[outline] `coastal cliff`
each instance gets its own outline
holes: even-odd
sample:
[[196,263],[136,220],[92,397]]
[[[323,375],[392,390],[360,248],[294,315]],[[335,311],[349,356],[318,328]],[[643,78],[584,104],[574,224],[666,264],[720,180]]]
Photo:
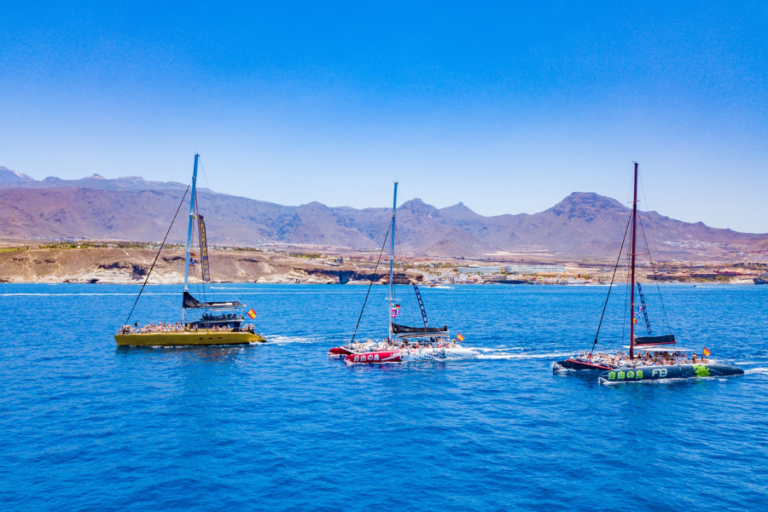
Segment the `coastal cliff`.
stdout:
[[[13,283],[73,283],[140,284],[144,282],[157,253],[156,249],[106,247],[70,248],[30,248],[23,247],[0,250],[0,282]],[[358,284],[370,282],[373,271],[352,267],[330,267],[323,261],[315,261],[304,258],[254,251],[214,251],[210,254],[213,282],[299,283],[312,284]],[[171,284],[184,282],[184,251],[176,248],[162,251],[150,276],[149,284]],[[398,284],[422,281],[422,275],[416,272],[397,272],[394,280]],[[388,275],[379,270],[373,277],[376,284],[388,283]],[[191,282],[200,281],[193,267],[191,275]]]

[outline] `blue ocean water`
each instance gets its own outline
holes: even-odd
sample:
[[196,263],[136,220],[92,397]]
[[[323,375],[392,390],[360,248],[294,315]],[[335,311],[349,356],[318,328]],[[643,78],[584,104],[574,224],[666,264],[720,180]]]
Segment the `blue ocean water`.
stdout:
[[[766,509],[768,499],[768,286],[663,286],[664,303],[648,298],[653,332],[664,333],[665,315],[682,345],[710,348],[715,358],[733,359],[747,370],[745,377],[654,384],[598,385],[595,379],[551,374],[551,361],[591,343],[605,298],[606,287],[528,286],[471,286],[422,290],[432,324],[448,324],[484,355],[475,360],[372,367],[348,367],[325,356],[328,348],[349,339],[366,291],[362,286],[270,285],[214,285],[207,297],[238,298],[257,310],[256,328],[270,339],[267,344],[242,347],[196,348],[117,348],[112,337],[132,305],[138,287],[98,285],[0,285],[0,306],[5,315],[0,328],[0,501],[3,510],[534,510],[603,510]],[[179,286],[152,286],[138,304],[136,321],[178,319]],[[386,289],[375,286],[361,326],[362,337],[383,335],[387,323]],[[602,348],[626,341],[624,292],[616,292],[609,306]],[[403,289],[403,322],[418,321],[418,312],[408,313],[413,298]]]

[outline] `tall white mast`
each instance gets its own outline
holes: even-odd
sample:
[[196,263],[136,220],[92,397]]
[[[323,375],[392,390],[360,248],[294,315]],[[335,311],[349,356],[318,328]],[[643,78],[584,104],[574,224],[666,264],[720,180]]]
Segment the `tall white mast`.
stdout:
[[[199,154],[195,154],[192,182],[191,187],[190,208],[188,232],[186,247],[185,269],[184,284],[184,292],[188,292],[188,284],[190,261],[190,256],[195,207],[196,191],[196,179],[198,167]],[[182,306],[182,326],[185,322],[185,308]]]
[[394,318],[393,317],[394,289],[393,274],[395,243],[396,217],[396,207],[398,182],[394,182],[394,187],[393,209],[392,213],[391,240],[390,263],[389,286],[389,339],[392,340]]

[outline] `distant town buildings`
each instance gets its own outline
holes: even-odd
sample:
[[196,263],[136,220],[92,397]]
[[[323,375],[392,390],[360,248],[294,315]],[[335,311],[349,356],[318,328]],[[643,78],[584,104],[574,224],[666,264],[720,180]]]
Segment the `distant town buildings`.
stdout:
[[508,274],[521,274],[525,275],[536,274],[550,274],[565,273],[565,266],[559,265],[511,265],[507,266],[479,266],[459,267],[458,272],[465,274],[479,274],[483,275],[507,273]]
[[512,274],[528,274],[551,273],[565,273],[565,266],[559,265],[511,265],[505,267],[507,273]]

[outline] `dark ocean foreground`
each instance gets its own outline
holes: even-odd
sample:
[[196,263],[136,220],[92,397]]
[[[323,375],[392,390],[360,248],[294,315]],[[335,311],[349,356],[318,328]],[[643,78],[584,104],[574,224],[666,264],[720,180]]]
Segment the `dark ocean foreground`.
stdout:
[[[709,347],[713,359],[732,359],[748,372],[740,378],[600,386],[596,377],[552,375],[551,361],[590,345],[605,297],[606,287],[526,286],[472,286],[422,290],[430,320],[465,335],[467,345],[483,349],[481,358],[467,361],[352,368],[326,358],[328,348],[343,342],[354,327],[366,288],[361,286],[268,285],[215,285],[207,297],[238,298],[257,311],[256,329],[269,337],[268,344],[235,348],[118,349],[112,336],[125,318],[139,287],[96,285],[1,285],[0,306],[4,314],[0,352],[0,500],[2,510],[361,510],[713,510],[765,509],[768,493],[768,286],[664,286],[664,305],[680,345],[693,348]],[[149,286],[137,309],[137,321],[178,320],[179,286]],[[387,321],[386,288],[375,287],[361,328],[366,336],[384,334]],[[625,297],[621,289],[610,306],[602,349],[626,339]],[[648,297],[653,332],[665,334],[661,303]],[[408,313],[408,296],[403,288],[401,322],[417,325],[419,312]]]

